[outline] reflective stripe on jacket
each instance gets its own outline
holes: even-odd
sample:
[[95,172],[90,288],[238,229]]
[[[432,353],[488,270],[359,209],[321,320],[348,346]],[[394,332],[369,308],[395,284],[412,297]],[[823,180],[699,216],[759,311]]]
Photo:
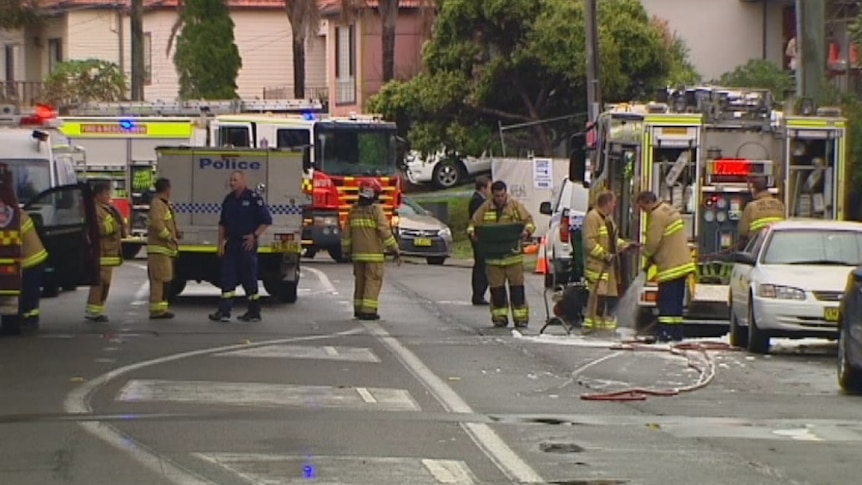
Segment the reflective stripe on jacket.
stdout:
[[608,287],[616,288],[616,268],[608,266],[605,262],[606,255],[620,252],[628,243],[618,237],[618,229],[612,219],[604,215],[594,208],[586,215],[583,225],[583,233],[584,249],[586,253],[585,274],[588,280],[592,282],[599,281],[609,281]]
[[743,213],[739,221],[738,231],[740,238],[747,239],[751,239],[762,229],[770,224],[784,220],[786,211],[785,205],[766,190],[757,194],[755,198],[745,206]]
[[177,234],[177,229],[174,211],[168,200],[157,197],[154,197],[150,204],[148,229],[147,244],[147,254],[163,254],[171,257],[175,257],[178,251]]
[[22,259],[21,264],[22,268],[26,269],[34,267],[46,261],[49,256],[41,241],[35,228],[35,224],[26,212],[22,210],[20,218],[21,222],[22,246]]
[[643,256],[655,263],[657,271],[657,281],[662,282],[678,279],[696,271],[696,267],[690,251],[683,221],[678,211],[667,203],[661,202],[651,211],[647,213],[647,226],[643,252]]
[[97,204],[96,209],[96,213],[99,226],[100,242],[99,240],[100,256],[100,266],[118,266],[122,264],[121,240],[123,233],[122,220],[117,220],[115,213],[109,206],[105,206],[101,204]]
[[346,226],[342,232],[342,254],[350,254],[353,261],[360,262],[383,262],[385,258],[385,249],[389,248],[394,252],[398,253],[398,244],[391,231],[388,218],[379,204],[373,204],[365,206],[356,204],[349,210]]

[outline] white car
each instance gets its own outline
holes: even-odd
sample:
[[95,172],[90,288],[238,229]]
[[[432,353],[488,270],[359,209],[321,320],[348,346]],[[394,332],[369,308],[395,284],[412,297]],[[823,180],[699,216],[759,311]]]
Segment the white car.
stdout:
[[483,174],[491,174],[491,158],[484,153],[480,158],[473,157],[457,158],[448,158],[441,152],[423,159],[420,152],[412,151],[405,156],[405,172],[408,179],[412,184],[417,185],[431,183],[438,188],[447,189],[458,185],[467,179]]
[[558,284],[564,284],[568,279],[572,270],[572,247],[570,239],[571,229],[580,226],[588,210],[589,198],[589,189],[581,183],[572,182],[566,177],[554,193],[558,196],[555,201],[542,202],[539,209],[540,213],[551,217],[547,234],[546,249],[547,269],[545,276],[545,288],[552,288]]
[[792,219],[773,224],[759,232],[742,251],[733,254],[734,267],[731,274],[729,302],[731,343],[755,353],[768,353],[771,337],[803,338],[808,337],[836,339],[840,305],[848,275],[854,268],[862,263],[862,223],[800,219]]

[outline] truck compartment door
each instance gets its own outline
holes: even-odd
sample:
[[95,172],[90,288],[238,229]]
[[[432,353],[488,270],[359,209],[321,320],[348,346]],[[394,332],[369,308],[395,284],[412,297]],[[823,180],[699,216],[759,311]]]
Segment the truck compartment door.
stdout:
[[282,248],[287,251],[299,252],[303,220],[303,206],[311,203],[310,196],[302,190],[303,172],[303,158],[308,154],[308,148],[298,150],[270,152],[268,167],[268,178],[267,189],[263,194],[269,206],[273,221],[273,228],[268,231],[273,237],[277,247]]
[[89,186],[85,183],[52,188],[39,194],[28,202],[23,208],[33,220],[40,238],[49,255],[48,268],[56,274],[58,282],[63,285],[91,286],[99,283],[99,232],[95,210],[95,202]]
[[787,137],[786,158],[786,194],[785,201],[789,217],[799,217],[832,220],[841,219],[843,215],[843,178],[845,174],[844,159],[844,143],[843,128],[826,126],[821,127],[809,126],[796,127],[791,119]]

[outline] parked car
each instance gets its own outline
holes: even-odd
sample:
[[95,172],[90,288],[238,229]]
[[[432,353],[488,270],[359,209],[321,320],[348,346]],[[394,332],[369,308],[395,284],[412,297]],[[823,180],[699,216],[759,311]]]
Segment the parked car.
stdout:
[[862,393],[862,266],[858,266],[848,275],[845,288],[840,307],[838,351],[838,365],[837,374],[840,387],[846,392],[856,394]]
[[565,178],[555,192],[557,196],[555,201],[545,201],[540,204],[539,213],[551,216],[547,236],[545,287],[550,288],[568,281],[572,268],[572,247],[570,239],[570,228],[581,224],[588,209],[589,199],[589,189],[579,182],[573,182]]
[[747,245],[744,250],[732,254],[734,265],[731,273],[729,307],[731,343],[757,353],[768,353],[771,337],[805,338],[812,337],[836,339],[838,334],[839,310],[849,273],[862,263],[862,223],[798,219],[778,222],[762,230]]
[[430,183],[438,188],[443,189],[454,187],[469,179],[482,174],[491,174],[491,159],[483,154],[481,158],[469,157],[448,157],[441,152],[423,159],[419,152],[411,151],[405,157],[405,175],[412,184],[417,185]]
[[442,265],[447,258],[451,256],[453,242],[451,229],[425,209],[414,201],[406,197],[402,197],[402,203],[398,209],[397,237],[401,253],[406,256],[425,257],[428,264],[437,265]]

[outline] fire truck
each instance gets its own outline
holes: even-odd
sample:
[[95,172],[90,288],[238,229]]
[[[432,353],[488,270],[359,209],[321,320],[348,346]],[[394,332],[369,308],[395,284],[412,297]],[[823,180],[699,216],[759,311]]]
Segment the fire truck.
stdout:
[[123,240],[123,253],[126,258],[133,258],[146,242],[147,215],[156,171],[156,147],[166,145],[210,146],[208,125],[215,115],[255,112],[299,113],[323,109],[321,102],[301,100],[229,100],[225,101],[91,103],[78,107],[62,118],[60,130],[70,145],[78,147],[86,152],[86,157],[77,160],[77,170],[80,177],[91,181],[102,180],[112,184],[114,196],[113,203],[124,217],[130,229],[128,237]]
[[396,126],[375,116],[319,117],[311,112],[301,115],[217,115],[210,125],[211,139],[220,147],[274,148],[301,151],[307,146],[312,149],[303,151],[305,175],[303,186],[305,193],[311,196],[311,204],[304,207],[302,244],[306,257],[312,257],[320,250],[326,250],[335,261],[344,262],[348,256],[342,254],[340,238],[350,206],[357,200],[359,183],[364,179],[376,178],[384,188],[381,201],[390,223],[401,202],[402,188],[398,171]]
[[[599,116],[596,125],[596,143],[591,153],[593,198],[600,190],[611,190],[618,195],[616,219],[623,238],[644,242],[646,220],[633,201],[640,190],[651,190],[681,213],[698,271],[689,279],[684,323],[700,327],[687,327],[686,334],[704,335],[720,327],[725,332],[731,268],[730,255],[738,241],[737,226],[744,207],[752,198],[747,184],[751,176],[760,175],[768,181],[769,191],[786,203],[788,217],[839,219],[844,217],[846,158],[845,120],[837,108],[816,108],[810,100],[803,100],[801,114],[791,115],[775,109],[771,93],[765,90],[711,87],[671,89],[657,101],[641,104],[623,104],[612,106]],[[655,321],[657,293],[654,267],[648,271],[648,282],[640,292],[636,328],[641,331]],[[646,263],[641,256],[632,253],[621,260],[624,290]]]

